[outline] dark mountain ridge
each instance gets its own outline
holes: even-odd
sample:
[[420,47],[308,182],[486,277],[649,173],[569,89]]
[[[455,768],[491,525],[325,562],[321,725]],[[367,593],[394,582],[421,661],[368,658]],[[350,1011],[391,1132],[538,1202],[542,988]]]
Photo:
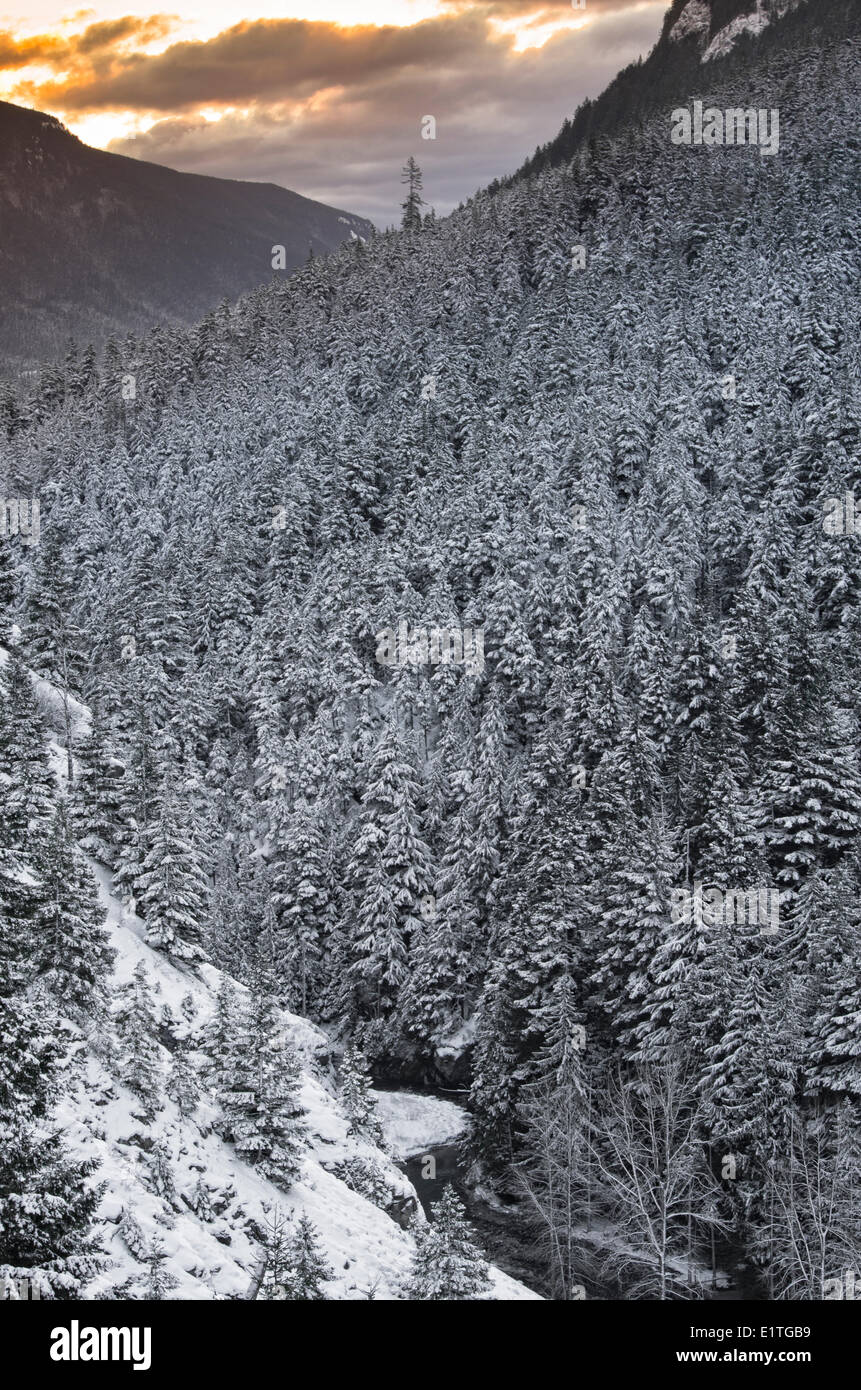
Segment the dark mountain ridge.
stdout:
[[285,246],[283,275],[305,261],[310,250],[325,255],[352,234],[367,236],[373,229],[368,221],[272,184],[243,182],[187,173],[91,148],[75,137],[55,117],[0,101],[0,297],[5,308],[0,323],[0,370],[10,373],[62,354],[67,340],[103,344],[110,335],[139,332],[162,322],[192,324],[226,298],[231,299],[272,278],[272,246]]
[[[624,69],[596,100],[585,100],[552,140],[538,148],[512,177],[489,185],[492,189],[568,161],[585,144],[602,135],[612,135],[628,125],[642,125],[659,110],[685,100],[719,78],[731,57],[732,73],[762,71],[772,50],[793,42],[796,34],[808,29],[813,43],[856,32],[859,12],[858,0],[763,0],[759,12],[770,20],[761,33],[741,32],[723,52],[703,63],[703,54],[711,42],[738,18],[757,14],[756,0],[675,0],[667,11],[659,40],[647,58]],[[707,27],[692,26],[684,33],[677,27],[694,4],[707,14]]]

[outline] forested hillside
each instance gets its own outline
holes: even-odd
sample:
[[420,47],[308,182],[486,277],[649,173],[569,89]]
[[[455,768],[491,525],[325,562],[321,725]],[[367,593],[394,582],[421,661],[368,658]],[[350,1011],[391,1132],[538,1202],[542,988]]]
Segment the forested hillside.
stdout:
[[585,101],[547,144],[539,146],[518,172],[503,182],[533,175],[542,169],[567,163],[583,144],[599,136],[617,133],[621,127],[641,124],[694,93],[703,82],[714,78],[700,72],[703,63],[718,63],[731,55],[734,81],[742,91],[748,69],[751,93],[759,82],[763,58],[773,43],[781,47],[794,38],[805,46],[832,41],[838,30],[851,34],[857,26],[856,0],[821,6],[814,0],[673,0],[667,11],[659,40],[647,58],[624,69],[597,99]]
[[[742,1268],[759,1297],[814,1299],[861,1258],[861,840],[859,538],[832,520],[858,476],[861,39],[842,0],[817,0],[815,30],[790,17],[758,52],[701,68],[689,95],[719,108],[779,108],[780,150],[673,145],[670,107],[580,147],[573,161],[478,196],[449,218],[353,244],[185,330],[160,330],[90,366],[46,370],[34,394],[0,398],[6,495],[41,499],[41,543],[0,544],[6,634],[33,669],[93,708],[92,731],[72,743],[68,821],[145,923],[149,943],[188,970],[204,958],[248,983],[264,968],[281,1005],[360,1045],[381,1075],[438,1078],[445,1054],[467,1048],[473,1117],[470,1156],[487,1180],[532,1196],[557,1296],[572,1299],[589,1279],[576,1233],[590,1223],[613,1233],[603,1271],[631,1298],[686,1296],[671,1261]],[[3,908],[26,934],[32,906],[14,800],[0,827]],[[753,894],[767,918],[714,907]],[[3,776],[24,752],[6,736]],[[2,990],[29,989],[21,962]]]

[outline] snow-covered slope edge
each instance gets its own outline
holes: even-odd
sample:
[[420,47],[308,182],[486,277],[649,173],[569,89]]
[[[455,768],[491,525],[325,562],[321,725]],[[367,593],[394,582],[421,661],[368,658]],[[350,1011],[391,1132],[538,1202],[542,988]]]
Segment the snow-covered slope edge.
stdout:
[[778,0],[768,8],[759,0],[752,0],[748,12],[739,14],[716,32],[712,33],[712,13],[709,0],[689,0],[669,34],[670,41],[679,42],[695,37],[703,49],[700,62],[705,63],[729,55],[739,38],[746,34],[758,36],[773,22],[782,18],[807,0]]
[[[240,1159],[212,1130],[217,1110],[205,1094],[193,1119],[183,1119],[169,1098],[153,1123],[144,1125],[135,1116],[140,1102],[112,1076],[95,1049],[88,1052],[81,1077],[68,1093],[60,1113],[70,1148],[100,1162],[92,1180],[108,1183],[98,1214],[109,1265],[86,1290],[89,1298],[109,1297],[120,1282],[146,1276],[145,1251],[160,1241],[167,1257],[163,1269],[177,1282],[164,1296],[178,1299],[247,1298],[262,1253],[258,1237],[267,1211],[279,1206],[286,1215],[307,1215],[319,1232],[322,1248],[335,1276],[326,1285],[330,1299],[403,1299],[413,1251],[413,1237],[382,1209],[351,1190],[329,1169],[350,1156],[360,1156],[378,1164],[396,1208],[425,1220],[411,1184],[389,1156],[375,1145],[351,1135],[323,1067],[330,1046],[325,1035],[308,1021],[285,1012],[285,1030],[302,1058],[302,1102],[306,1109],[308,1147],[299,1182],[287,1193],[276,1187]],[[126,912],[109,890],[109,873],[94,865],[117,958],[112,993],[128,981],[140,960],[145,964],[158,1008],[168,1007],[176,1020],[182,1020],[181,1001],[190,994],[196,1008],[190,1029],[198,1030],[212,1014],[221,975],[215,968],[181,969],[145,944],[141,920]],[[490,1299],[535,1299],[539,1296],[495,1269]],[[213,1210],[208,1220],[190,1206],[200,1178],[208,1191]],[[154,1175],[153,1146],[160,1145],[168,1157],[168,1185]],[[143,1238],[142,1260],[132,1251],[139,1230]],[[163,1047],[165,1069],[170,1055]]]
[[[70,1020],[65,1022],[73,1041],[67,1080],[57,1114],[69,1150],[97,1164],[90,1181],[105,1188],[97,1214],[97,1229],[105,1255],[104,1267],[83,1294],[92,1299],[128,1298],[149,1297],[152,1251],[159,1246],[165,1256],[158,1275],[166,1299],[202,1300],[250,1297],[260,1265],[266,1216],[277,1208],[288,1218],[307,1216],[316,1228],[323,1254],[333,1273],[325,1292],[331,1300],[405,1299],[415,1243],[406,1223],[426,1221],[414,1189],[389,1152],[348,1131],[349,1123],[339,1104],[329,1062],[330,1044],[324,1032],[307,1020],[284,1011],[281,1015],[284,1031],[300,1057],[306,1146],[299,1180],[286,1192],[249,1166],[214,1130],[219,1109],[204,1089],[192,1117],[184,1116],[166,1094],[153,1121],[140,1117],[141,1101],[113,1074],[111,1032],[86,1040]],[[179,966],[145,943],[145,924],[112,893],[110,871],[89,859],[107,915],[106,926],[116,958],[108,993],[113,1004],[139,964],[144,965],[158,1015],[168,1009],[171,1026],[162,1028],[159,1049],[164,1079],[168,1074],[172,1043],[197,1040],[213,1013],[222,973],[210,965]],[[59,742],[65,722],[60,694],[51,683],[31,674],[35,695],[50,732],[53,767],[62,789],[67,757]],[[355,1192],[331,1170],[351,1157],[374,1165],[381,1180],[380,1206]],[[490,1300],[531,1300],[540,1296],[492,1267]],[[74,701],[70,719],[76,737],[87,730],[91,711]],[[9,660],[7,651],[0,647],[0,666]]]

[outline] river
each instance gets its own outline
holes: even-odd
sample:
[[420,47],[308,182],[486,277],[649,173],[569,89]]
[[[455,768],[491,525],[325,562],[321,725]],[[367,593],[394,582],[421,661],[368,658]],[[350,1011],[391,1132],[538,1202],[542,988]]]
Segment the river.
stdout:
[[[488,1201],[466,1182],[466,1173],[457,1142],[450,1140],[441,1144],[428,1144],[421,1153],[406,1159],[399,1164],[412,1183],[425,1211],[441,1197],[446,1186],[452,1184],[464,1204],[478,1241],[489,1261],[509,1275],[549,1300],[554,1295],[543,1255],[537,1247],[534,1235],[515,1203],[501,1200]],[[618,1285],[601,1280],[597,1274],[601,1253],[600,1236],[596,1233],[591,1237],[584,1237],[582,1249],[583,1267],[578,1275],[589,1299],[625,1301],[625,1290]],[[707,1300],[732,1301],[756,1298],[756,1293],[740,1279],[731,1286],[713,1290],[707,1286],[702,1290]],[[428,1090],[411,1094],[433,1095],[451,1101],[451,1093]]]
[[[447,1185],[452,1184],[464,1204],[471,1224],[488,1260],[509,1275],[548,1299],[551,1294],[542,1256],[536,1248],[532,1235],[514,1209],[488,1203],[467,1185],[457,1142],[430,1147],[423,1155],[408,1159],[400,1165],[413,1183],[425,1212],[429,1214],[430,1203],[438,1201]],[[435,1177],[426,1177],[428,1156],[435,1160]]]

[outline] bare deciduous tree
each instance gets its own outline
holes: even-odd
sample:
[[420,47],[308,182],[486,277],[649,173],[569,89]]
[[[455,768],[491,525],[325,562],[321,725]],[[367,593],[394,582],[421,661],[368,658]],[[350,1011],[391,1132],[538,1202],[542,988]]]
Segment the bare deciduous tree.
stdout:
[[665,1300],[685,1296],[680,1276],[686,1267],[688,1296],[697,1296],[692,1269],[693,1254],[707,1230],[728,1227],[719,1210],[720,1186],[706,1162],[697,1097],[690,1072],[682,1059],[674,1058],[625,1073],[621,1068],[609,1073],[606,1100],[586,1142],[595,1166],[596,1183],[619,1237],[605,1262],[606,1272],[623,1281],[629,1298]]
[[772,1296],[783,1300],[820,1301],[826,1296],[828,1282],[842,1279],[846,1271],[861,1271],[861,1217],[857,1203],[861,1167],[853,1133],[854,1124],[848,1108],[832,1111],[807,1123],[799,1117],[794,1118],[787,1150],[766,1168],[765,1184],[771,1216],[766,1252]]

